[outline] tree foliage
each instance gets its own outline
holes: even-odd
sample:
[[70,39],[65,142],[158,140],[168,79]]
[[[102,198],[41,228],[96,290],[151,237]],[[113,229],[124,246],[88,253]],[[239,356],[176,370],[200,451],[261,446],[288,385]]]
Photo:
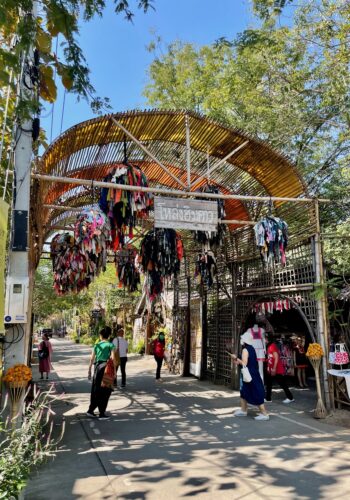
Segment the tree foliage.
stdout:
[[33,311],[39,323],[50,317],[60,317],[68,313],[72,316],[73,310],[77,310],[82,324],[87,327],[91,318],[91,310],[103,308],[106,312],[106,321],[111,323],[112,316],[123,317],[125,312],[127,316],[133,315],[136,304],[140,297],[140,291],[129,293],[123,288],[118,288],[116,274],[115,266],[111,264],[107,264],[107,270],[94,280],[91,284],[88,289],[84,290],[77,294],[69,294],[62,296],[58,296],[54,290],[53,283],[52,265],[50,261],[41,260],[36,272],[33,301]]
[[[90,79],[90,71],[83,52],[79,44],[79,24],[103,15],[107,2],[103,0],[43,0],[35,2],[31,0],[2,0],[0,7],[0,123],[3,123],[8,91],[10,92],[10,100],[5,139],[5,151],[9,151],[13,142],[12,132],[15,123],[19,124],[26,118],[40,115],[41,101],[51,103],[56,100],[57,92],[55,77],[60,80],[65,90],[89,101],[94,112],[98,113],[105,109],[109,109],[109,99],[98,97]],[[127,20],[132,21],[135,7],[146,11],[153,7],[153,0],[114,0],[116,14],[124,14]],[[2,171],[6,168],[7,161],[6,154],[2,154],[0,166],[0,180],[3,185]],[[19,84],[21,80],[25,82],[26,90],[19,93]],[[33,16],[33,4],[37,5],[37,16]],[[58,54],[55,49],[59,40],[60,50]],[[33,60],[31,49],[37,49]],[[33,95],[29,94],[28,90],[33,90]]]
[[332,1],[308,2],[297,12],[292,26],[264,25],[256,29],[248,29],[230,43],[220,40],[215,44],[198,48],[191,44],[176,42],[169,45],[163,55],[157,56],[157,48],[153,47],[155,58],[149,69],[149,82],[144,93],[151,105],[164,108],[188,108],[198,110],[270,142],[273,146],[287,154],[306,175],[311,193],[321,193],[332,180],[339,177],[343,168],[347,166],[350,150],[349,118],[350,50],[348,24],[350,5],[346,0],[341,0],[336,3]]
[[[149,68],[149,81],[144,91],[150,105],[162,108],[188,108],[204,113],[269,142],[277,149],[287,154],[303,173],[311,194],[329,197],[335,202],[321,208],[322,223],[328,226],[343,223],[345,229],[349,217],[350,101],[350,36],[349,32],[350,4],[347,0],[300,1],[298,9],[293,9],[294,20],[285,25],[276,22],[272,17],[290,2],[268,0],[254,2],[255,9],[263,20],[256,29],[248,29],[241,33],[233,40],[219,39],[212,45],[197,47],[192,44],[175,41],[164,49],[159,40],[149,48],[154,54],[154,59]],[[344,249],[344,242],[333,240],[332,245],[340,245],[338,256]]]

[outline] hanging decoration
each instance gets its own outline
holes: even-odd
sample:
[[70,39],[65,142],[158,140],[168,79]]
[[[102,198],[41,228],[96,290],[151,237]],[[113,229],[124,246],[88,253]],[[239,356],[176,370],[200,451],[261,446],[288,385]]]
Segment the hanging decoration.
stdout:
[[214,284],[214,278],[217,273],[216,259],[212,251],[209,251],[198,255],[195,267],[195,277],[198,277],[203,285],[209,288]]
[[[112,243],[112,248],[115,252],[126,244],[126,238],[133,239],[133,230],[136,224],[136,217],[142,218],[146,217],[151,206],[152,201],[150,193],[138,191],[127,191],[122,189],[106,188],[102,188],[100,194],[99,205],[101,209],[108,217],[111,225]],[[126,162],[116,168],[105,177],[104,181],[124,185],[148,187],[148,182],[145,175],[138,166],[133,166]]]
[[140,282],[140,275],[138,261],[138,256],[136,248],[131,245],[127,245],[126,248],[117,251],[115,257],[116,272],[119,282],[119,288],[125,287],[130,293],[136,291]]
[[180,262],[183,257],[183,244],[180,236],[175,230],[171,229],[155,228],[146,234],[141,243],[141,248],[139,260],[142,266],[143,272],[146,273],[146,291],[149,299],[153,301],[163,290],[165,279],[177,275],[180,269]]
[[54,283],[54,289],[58,295],[63,295],[70,292],[78,292],[90,285],[94,278],[100,274],[101,270],[105,271],[107,258],[107,249],[110,243],[110,227],[107,217],[98,209],[84,209],[77,217],[74,233],[74,237],[69,233],[56,234],[51,243],[51,257],[53,265]]
[[98,208],[94,208],[90,209],[84,209],[77,217],[74,233],[75,237],[75,244],[86,257],[91,265],[91,268],[94,276],[98,276],[102,270],[106,271],[107,255],[107,251],[111,242],[111,231],[108,219],[104,213]]
[[278,300],[265,302],[262,302],[254,305],[252,312],[259,313],[263,314],[268,313],[272,314],[274,311],[279,312],[287,311],[294,307],[293,303],[289,302],[291,301],[287,299],[282,299]]
[[[226,225],[218,223],[217,229],[216,233],[204,231],[195,231],[194,236],[195,240],[202,244],[203,248],[203,252],[205,251],[221,245],[224,243],[224,238],[226,230]],[[220,220],[224,219],[226,215],[225,208],[225,203],[223,199],[217,199],[218,213],[218,217]],[[220,194],[219,189],[214,185],[208,183],[198,191],[198,192]]]
[[284,266],[286,265],[286,250],[288,242],[288,226],[286,222],[278,217],[276,217],[269,215],[260,220],[254,227],[257,248],[259,248],[262,261],[264,266],[270,266],[273,262],[280,263]]

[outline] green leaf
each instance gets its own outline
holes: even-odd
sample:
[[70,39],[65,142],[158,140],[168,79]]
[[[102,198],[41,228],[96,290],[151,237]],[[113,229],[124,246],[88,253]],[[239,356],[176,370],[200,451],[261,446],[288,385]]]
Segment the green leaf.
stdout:
[[40,96],[45,100],[52,103],[56,100],[57,96],[57,89],[56,85],[54,81],[53,72],[53,68],[50,66],[40,66]]
[[51,51],[51,44],[52,40],[50,34],[39,28],[37,33],[36,40],[36,46],[39,51],[45,53],[50,53]]

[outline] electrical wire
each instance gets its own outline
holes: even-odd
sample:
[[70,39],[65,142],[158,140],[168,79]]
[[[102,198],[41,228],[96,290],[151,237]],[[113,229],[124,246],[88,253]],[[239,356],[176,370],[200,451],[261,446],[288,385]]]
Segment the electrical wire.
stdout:
[[66,88],[64,91],[63,103],[62,108],[61,119],[60,130],[60,134],[62,133],[63,123],[64,114],[65,110],[66,91]]
[[[51,126],[50,131],[50,143],[52,142],[53,134],[54,115],[55,104],[55,100],[52,104]],[[58,42],[58,38],[59,38],[57,35],[56,40],[55,55],[57,61]],[[56,84],[57,69],[55,65],[54,76],[54,83]]]
[[[12,324],[10,325],[6,325],[5,327],[7,331],[6,334],[5,338],[3,340],[3,347],[4,351],[8,350],[11,346],[16,344],[20,342],[24,338],[25,332],[24,327],[20,324]],[[11,330],[13,334],[13,336],[12,340],[6,340],[7,333],[10,329]],[[22,333],[20,333],[20,332],[20,327],[22,331]],[[16,338],[15,335],[15,329],[16,331]]]

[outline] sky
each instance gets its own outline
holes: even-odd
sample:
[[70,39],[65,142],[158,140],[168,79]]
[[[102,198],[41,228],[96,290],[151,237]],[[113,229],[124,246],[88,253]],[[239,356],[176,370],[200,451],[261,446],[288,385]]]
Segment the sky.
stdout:
[[[212,43],[222,37],[232,39],[252,23],[249,0],[154,0],[155,11],[151,10],[146,14],[136,9],[133,23],[126,21],[123,16],[114,14],[112,0],[107,0],[108,6],[102,19],[97,18],[89,23],[81,23],[80,36],[80,43],[91,71],[91,80],[98,96],[110,98],[113,112],[115,112],[147,107],[146,99],[141,94],[147,82],[147,70],[154,57],[147,51],[147,47],[154,38],[154,33],[161,38],[165,45],[177,40],[194,43],[199,46]],[[86,101],[77,102],[76,96],[66,94],[63,114],[63,89],[58,85],[58,99],[53,107],[48,104],[42,114],[41,125],[45,130],[49,142],[60,134],[62,117],[63,117],[62,132],[80,122],[95,117]],[[129,5],[136,5],[138,1],[132,1]]]

